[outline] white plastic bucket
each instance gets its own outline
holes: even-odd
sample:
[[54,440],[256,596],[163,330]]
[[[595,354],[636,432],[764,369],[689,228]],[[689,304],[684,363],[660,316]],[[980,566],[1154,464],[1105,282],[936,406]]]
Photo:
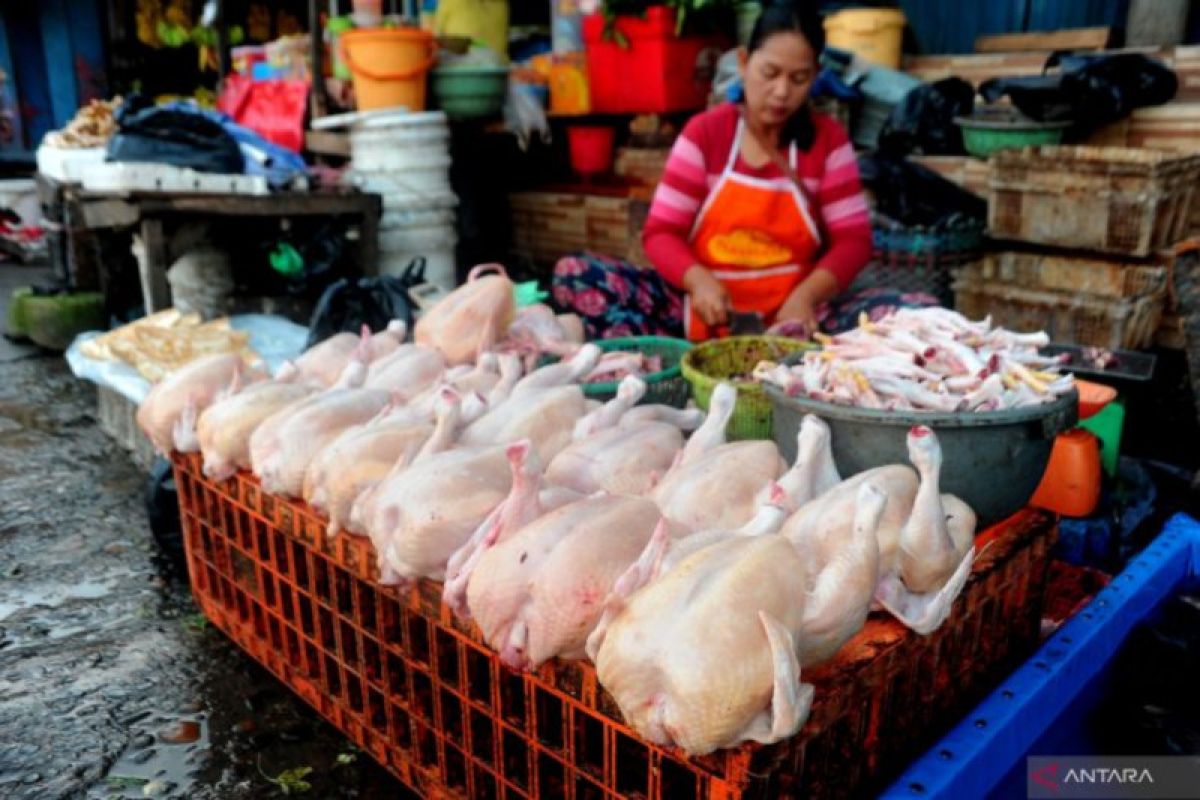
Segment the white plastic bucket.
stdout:
[[450,185],[447,165],[384,172],[364,173],[357,170],[346,171],[343,181],[365,192],[382,195],[385,210],[396,204],[426,203],[428,207],[437,207],[434,203],[445,203],[447,199],[455,197]]
[[386,207],[380,220],[379,227],[380,231],[417,227],[425,227],[442,225],[449,226],[455,226],[456,216],[453,208],[441,205],[432,207],[424,203],[418,208],[408,204],[402,204],[394,209]]
[[404,252],[430,250],[452,249],[457,243],[457,236],[453,226],[422,226],[416,227],[381,230],[379,236],[379,248],[381,252]]

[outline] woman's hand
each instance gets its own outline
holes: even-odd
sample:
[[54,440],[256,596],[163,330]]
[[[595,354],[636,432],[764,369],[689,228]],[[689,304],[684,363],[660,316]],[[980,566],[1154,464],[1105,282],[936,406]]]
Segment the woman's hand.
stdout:
[[789,335],[796,336],[798,332],[803,334],[800,338],[807,338],[818,329],[818,321],[815,309],[816,305],[802,286],[798,286],[791,293],[776,315],[776,322],[772,327],[772,331],[786,327]]
[[691,297],[692,305],[707,326],[717,326],[726,324],[729,304],[729,295],[723,284],[704,267],[697,265],[688,270],[683,279],[684,287]]

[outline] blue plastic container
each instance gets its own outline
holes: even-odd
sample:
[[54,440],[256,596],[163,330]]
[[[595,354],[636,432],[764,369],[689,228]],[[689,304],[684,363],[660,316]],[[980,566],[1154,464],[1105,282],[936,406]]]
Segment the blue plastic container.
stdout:
[[1105,695],[1114,657],[1133,629],[1176,593],[1200,586],[1200,522],[1180,513],[1170,520],[1160,535],[1078,614],[1050,638],[1044,646],[946,736],[917,761],[881,797],[896,799],[1026,797],[1026,755],[1088,755],[1087,714]]

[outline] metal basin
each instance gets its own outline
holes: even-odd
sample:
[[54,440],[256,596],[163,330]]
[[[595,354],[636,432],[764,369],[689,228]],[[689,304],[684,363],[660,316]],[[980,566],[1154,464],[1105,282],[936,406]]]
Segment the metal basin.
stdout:
[[874,467],[908,462],[906,434],[913,425],[927,425],[936,432],[944,454],[940,480],[942,492],[956,495],[970,505],[978,515],[980,528],[1003,520],[1026,505],[1041,481],[1056,435],[1074,426],[1078,416],[1078,393],[1073,391],[1050,404],[991,412],[934,413],[881,411],[831,404],[800,397],[790,397],[775,385],[763,384],[773,406],[774,440],[789,463],[795,459],[796,438],[803,415],[811,413],[825,420],[831,428],[833,457],[843,478]]

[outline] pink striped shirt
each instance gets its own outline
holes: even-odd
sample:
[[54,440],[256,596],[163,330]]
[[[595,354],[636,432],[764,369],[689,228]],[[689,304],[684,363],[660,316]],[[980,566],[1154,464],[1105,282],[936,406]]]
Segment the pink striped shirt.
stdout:
[[[726,165],[736,134],[739,107],[726,102],[690,119],[673,147],[653,201],[641,239],[647,256],[667,281],[679,287],[687,270],[698,262],[690,249],[689,238],[699,210]],[[855,155],[845,131],[831,117],[813,112],[815,130],[814,145],[807,151],[797,151],[797,173],[818,210],[824,245],[815,265],[834,273],[842,289],[850,285],[871,256],[871,233],[868,210],[862,191]],[[790,180],[771,162],[758,169],[747,166],[739,155],[734,167],[741,174],[777,181],[783,190],[790,188]]]

